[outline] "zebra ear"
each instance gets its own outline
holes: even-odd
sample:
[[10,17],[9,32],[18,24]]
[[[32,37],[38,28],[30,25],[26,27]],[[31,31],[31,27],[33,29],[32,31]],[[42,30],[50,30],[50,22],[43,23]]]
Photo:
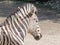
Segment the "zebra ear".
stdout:
[[20,7],[18,7],[18,10],[20,10]]
[[34,9],[30,9],[32,10],[28,13],[29,17],[31,17],[33,15],[34,11]]
[[30,13],[33,14],[34,13],[34,9],[31,9]]

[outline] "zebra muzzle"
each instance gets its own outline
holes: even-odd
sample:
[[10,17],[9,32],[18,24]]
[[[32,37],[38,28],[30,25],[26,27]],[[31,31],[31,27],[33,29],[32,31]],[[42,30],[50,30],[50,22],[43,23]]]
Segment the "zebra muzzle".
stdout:
[[41,33],[40,36],[35,36],[34,38],[37,40],[41,39],[42,37]]

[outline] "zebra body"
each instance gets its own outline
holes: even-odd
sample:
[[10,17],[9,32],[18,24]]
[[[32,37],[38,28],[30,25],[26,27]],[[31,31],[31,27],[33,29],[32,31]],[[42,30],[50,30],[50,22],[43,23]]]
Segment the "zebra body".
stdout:
[[[29,4],[24,5],[26,6],[18,7],[18,10],[9,16],[7,18],[4,22],[2,26],[0,28],[0,45],[24,45],[24,37],[25,37],[29,27],[29,19],[30,21],[29,16],[30,18],[32,14],[33,16],[34,5],[29,3]],[[31,12],[31,10],[32,10],[32,11]]]

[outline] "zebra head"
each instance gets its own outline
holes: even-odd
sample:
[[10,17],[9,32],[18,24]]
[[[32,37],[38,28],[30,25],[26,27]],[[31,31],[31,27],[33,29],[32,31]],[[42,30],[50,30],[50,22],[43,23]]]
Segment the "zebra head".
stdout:
[[39,22],[38,18],[36,14],[37,9],[34,7],[32,8],[30,14],[31,12],[29,20],[29,33],[32,34],[35,39],[38,40],[42,37],[41,32],[40,25],[39,27]]
[[36,15],[37,14],[33,14],[30,19],[29,24],[29,33],[32,34],[35,39],[38,40],[42,37],[41,32],[41,30],[39,24],[38,19]]
[[[28,24],[28,31],[27,32],[33,35],[33,37],[37,40],[38,40],[42,37],[41,33],[41,29],[40,28],[38,19],[36,15],[36,11],[37,11],[36,7],[32,4],[30,4],[30,3],[26,5],[21,8],[19,6],[18,9],[20,9],[23,14],[24,12],[25,18],[23,19],[27,19],[29,23]],[[24,11],[23,12],[23,10],[24,10]],[[25,15],[25,13],[26,13],[26,14]]]

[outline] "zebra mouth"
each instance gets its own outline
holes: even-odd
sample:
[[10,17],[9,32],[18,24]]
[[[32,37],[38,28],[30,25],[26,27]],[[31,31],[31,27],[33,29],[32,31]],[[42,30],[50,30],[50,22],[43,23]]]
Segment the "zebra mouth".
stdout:
[[39,40],[43,37],[42,36],[40,33],[40,36],[35,36],[34,39]]

